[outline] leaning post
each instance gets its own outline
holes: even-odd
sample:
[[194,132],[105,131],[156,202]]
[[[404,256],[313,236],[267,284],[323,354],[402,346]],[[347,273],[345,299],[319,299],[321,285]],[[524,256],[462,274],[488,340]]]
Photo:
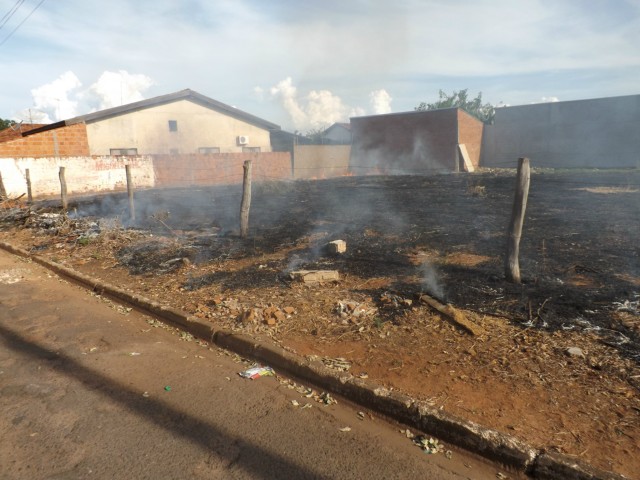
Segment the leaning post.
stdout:
[[25,172],[25,177],[27,189],[27,200],[30,205],[33,203],[32,188],[30,173],[30,169],[26,167]]
[[67,194],[67,186],[65,176],[65,167],[60,166],[59,171],[59,177],[61,188],[61,195],[62,209],[66,212],[68,207]]
[[134,194],[134,187],[131,172],[130,165],[126,164],[125,167],[127,188],[128,196],[130,219],[132,222],[135,221],[135,217]]
[[530,166],[528,158],[520,157],[518,161],[516,189],[511,218],[508,230],[507,243],[507,250],[505,260],[505,275],[507,280],[513,283],[521,283],[519,263],[519,248],[530,183]]
[[251,184],[252,164],[252,160],[246,160],[243,167],[244,171],[243,182],[243,190],[240,214],[240,234],[241,238],[245,238],[248,236],[249,224],[249,214],[251,199]]
[[0,200],[5,200],[9,197],[7,197],[7,193],[4,185],[1,172],[0,173]]

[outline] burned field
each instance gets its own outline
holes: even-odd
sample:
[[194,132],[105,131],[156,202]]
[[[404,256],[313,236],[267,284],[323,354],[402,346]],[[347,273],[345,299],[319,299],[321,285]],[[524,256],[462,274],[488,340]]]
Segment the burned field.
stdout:
[[[640,468],[640,330],[640,172],[537,172],[533,173],[521,244],[520,265],[524,282],[517,286],[504,280],[503,259],[515,183],[513,171],[437,176],[352,177],[288,183],[258,183],[254,188],[248,239],[237,236],[241,191],[239,186],[136,192],[136,222],[129,225],[126,198],[113,196],[80,200],[67,216],[43,216],[45,205],[0,210],[0,234],[3,239],[105,280],[178,307],[222,327],[271,338],[302,355],[314,355],[331,364],[421,398],[452,413],[521,438],[535,446],[571,454],[600,467],[633,476]],[[456,307],[480,330],[476,336],[462,330],[420,300],[422,292]],[[292,271],[337,271],[340,279],[305,283]],[[343,254],[328,254],[326,243],[344,239],[347,247]]]

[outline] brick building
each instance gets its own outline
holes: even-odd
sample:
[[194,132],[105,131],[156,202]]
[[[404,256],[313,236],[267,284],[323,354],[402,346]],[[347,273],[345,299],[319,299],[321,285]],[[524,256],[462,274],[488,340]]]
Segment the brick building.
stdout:
[[431,172],[452,171],[462,171],[466,169],[462,158],[460,146],[465,145],[471,164],[475,167],[479,166],[484,123],[459,108],[449,108],[436,110],[398,113],[351,118],[351,131],[353,138],[350,163],[352,172],[357,175],[374,173],[387,174],[426,174]]

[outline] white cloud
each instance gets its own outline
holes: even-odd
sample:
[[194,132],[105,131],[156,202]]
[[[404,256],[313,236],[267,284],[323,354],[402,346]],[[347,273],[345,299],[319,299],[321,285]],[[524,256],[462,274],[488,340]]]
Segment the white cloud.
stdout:
[[391,113],[391,106],[392,98],[386,90],[382,89],[380,90],[376,90],[370,93],[370,101],[374,114],[382,114]]
[[97,104],[95,110],[101,110],[139,101],[144,99],[143,92],[154,84],[153,80],[148,76],[141,74],[130,74],[126,71],[120,70],[116,72],[105,71],[95,83],[91,85],[85,95],[89,102]]
[[22,110],[15,119],[36,123],[48,123],[67,119],[93,111],[100,110],[138,101],[144,99],[143,93],[154,83],[148,76],[140,74],[130,74],[123,70],[116,72],[105,71],[87,90],[79,90],[82,83],[74,72],[67,71],[55,80],[31,90],[33,107]]
[[74,90],[77,90],[82,84],[76,75],[72,71],[67,71],[55,80],[49,83],[31,90],[34,110],[39,113],[40,118],[46,123],[72,117],[76,116],[78,101],[70,98]]

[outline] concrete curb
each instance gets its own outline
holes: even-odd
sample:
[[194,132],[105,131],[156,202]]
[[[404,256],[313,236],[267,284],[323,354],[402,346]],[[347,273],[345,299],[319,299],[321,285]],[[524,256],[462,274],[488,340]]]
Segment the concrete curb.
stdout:
[[502,464],[511,469],[542,479],[593,480],[623,480],[627,477],[601,470],[566,455],[538,451],[520,440],[446,413],[401,394],[343,372],[334,371],[317,361],[312,362],[291,353],[276,345],[244,335],[215,329],[213,325],[172,307],[167,307],[145,297],[134,294],[4,242],[0,242],[0,248],[16,255],[30,259],[36,263],[93,291],[127,303],[136,308],[147,312],[204,340],[248,358],[266,363],[279,370],[346,398],[369,409],[439,438],[448,443]]

